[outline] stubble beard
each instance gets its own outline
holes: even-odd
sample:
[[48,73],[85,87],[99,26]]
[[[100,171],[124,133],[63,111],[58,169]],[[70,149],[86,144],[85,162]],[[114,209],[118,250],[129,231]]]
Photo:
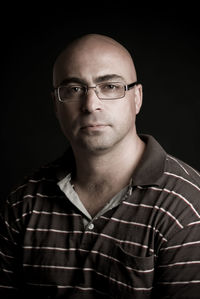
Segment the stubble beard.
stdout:
[[114,132],[110,131],[112,132],[95,132],[95,134],[89,135],[83,135],[78,138],[77,143],[78,147],[83,149],[85,151],[95,154],[101,154],[106,153],[110,151],[125,138],[126,134],[125,132]]
[[82,148],[82,149],[92,153],[101,153],[108,150],[113,146],[114,140],[113,136],[110,136],[110,134],[96,132],[95,134],[91,135],[86,135],[79,138],[78,142],[78,146]]

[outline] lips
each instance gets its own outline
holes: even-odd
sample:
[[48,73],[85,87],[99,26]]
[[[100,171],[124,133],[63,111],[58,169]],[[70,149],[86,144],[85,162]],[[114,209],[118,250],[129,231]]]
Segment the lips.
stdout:
[[82,126],[81,125],[81,129],[94,128],[94,129],[97,128],[101,128],[106,126],[106,124],[100,123],[91,123],[93,124],[88,123],[90,124],[86,124]]

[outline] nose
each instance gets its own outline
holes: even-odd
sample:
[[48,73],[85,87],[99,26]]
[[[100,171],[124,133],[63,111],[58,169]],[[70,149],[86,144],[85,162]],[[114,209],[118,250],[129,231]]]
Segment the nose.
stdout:
[[101,110],[102,101],[98,98],[94,87],[89,87],[82,103],[82,107],[81,107],[83,112],[86,112],[91,113],[97,110]]

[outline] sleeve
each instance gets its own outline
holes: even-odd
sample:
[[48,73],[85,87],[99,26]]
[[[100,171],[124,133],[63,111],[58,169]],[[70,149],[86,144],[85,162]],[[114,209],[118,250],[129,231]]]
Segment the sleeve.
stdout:
[[155,296],[152,297],[161,299],[166,298],[181,299],[185,298],[194,299],[200,298],[200,221],[195,221],[197,222],[192,223],[178,232],[168,241],[166,246],[160,249],[160,253],[157,262],[157,270],[155,276]]
[[7,201],[2,209],[3,211],[0,215],[0,298],[13,298],[17,295],[20,288],[20,282],[22,279],[22,270],[21,255],[22,257],[20,246],[20,239],[21,235],[17,223],[12,207]]

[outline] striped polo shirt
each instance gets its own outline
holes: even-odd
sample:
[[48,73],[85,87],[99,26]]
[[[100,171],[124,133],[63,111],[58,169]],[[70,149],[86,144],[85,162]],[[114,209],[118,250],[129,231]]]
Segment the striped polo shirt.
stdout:
[[147,147],[132,177],[132,184],[114,205],[88,220],[88,226],[84,221],[85,213],[71,200],[59,185],[62,180],[75,171],[74,160],[71,149],[56,161],[41,168],[24,180],[23,184],[17,187],[9,196],[1,212],[0,225],[0,298],[16,298],[17,293],[20,298],[74,298],[78,299],[119,298],[134,298],[138,299],[151,298],[199,298],[200,290],[200,174],[185,163],[166,153],[156,140],[151,135],[140,135]]

